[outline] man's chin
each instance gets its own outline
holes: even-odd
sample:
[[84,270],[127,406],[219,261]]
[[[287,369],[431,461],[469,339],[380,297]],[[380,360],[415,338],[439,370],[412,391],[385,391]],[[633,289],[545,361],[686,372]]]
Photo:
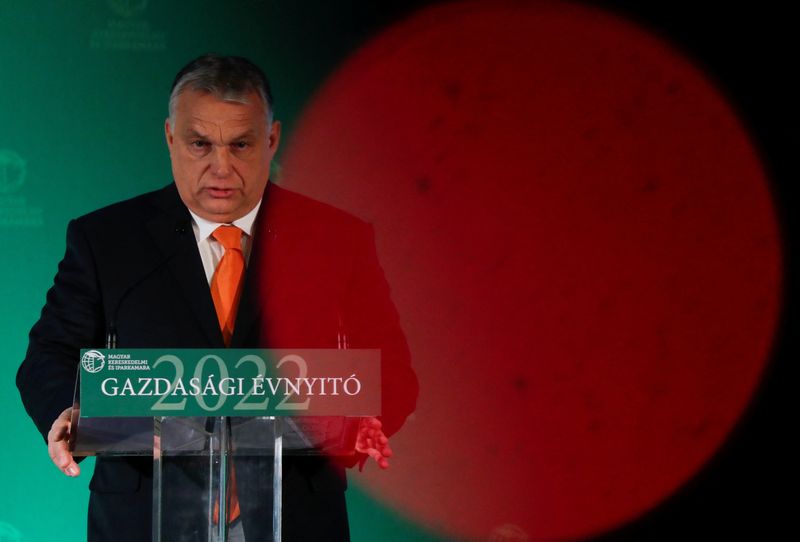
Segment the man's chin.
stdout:
[[223,200],[217,198],[206,202],[197,209],[191,209],[200,217],[213,222],[228,223],[244,216],[249,210],[240,202],[235,202],[228,199]]

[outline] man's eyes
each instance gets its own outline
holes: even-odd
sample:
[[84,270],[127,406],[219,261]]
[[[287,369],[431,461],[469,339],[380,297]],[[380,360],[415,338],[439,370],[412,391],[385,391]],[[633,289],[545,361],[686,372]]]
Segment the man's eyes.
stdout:
[[[211,148],[211,144],[209,141],[203,140],[190,140],[190,148],[200,151],[205,151]],[[237,141],[230,144],[231,149],[235,151],[241,151],[246,150],[251,148],[250,142],[246,141]]]

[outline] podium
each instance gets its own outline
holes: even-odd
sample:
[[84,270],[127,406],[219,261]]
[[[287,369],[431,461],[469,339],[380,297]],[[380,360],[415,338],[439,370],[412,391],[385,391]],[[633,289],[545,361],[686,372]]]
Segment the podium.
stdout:
[[[83,350],[74,402],[70,447],[74,456],[153,456],[153,542],[226,542],[244,531],[247,542],[280,542],[281,536],[283,458],[287,455],[353,456],[361,416],[377,416],[379,407],[379,351],[323,350],[295,352],[263,351],[233,352],[229,350],[179,351],[178,355],[160,350],[136,349],[123,360],[143,361],[131,376],[117,377],[125,371],[110,371],[111,357],[121,356],[118,350]],[[315,395],[307,380],[319,381],[319,374],[357,374],[369,377],[359,381],[359,394],[342,394],[331,402],[331,388]],[[279,370],[290,358],[296,364],[298,357],[306,365],[299,372],[305,379],[305,390],[299,387],[300,377],[275,376],[264,378],[270,365]],[[185,394],[175,392],[184,374],[199,375],[211,393],[192,396],[186,389],[199,389],[183,386]],[[249,378],[234,375],[233,369],[244,365],[241,360],[261,360],[254,365],[266,369]],[[176,371],[164,383],[159,381],[158,371],[166,358]],[[203,372],[210,355],[215,357],[215,374]],[[281,387],[272,384],[289,380],[283,389],[290,392],[278,400]],[[188,399],[192,399],[207,416],[197,416]],[[217,391],[234,391],[223,401]],[[269,386],[257,386],[258,378],[269,381]],[[153,393],[142,395],[150,380]],[[257,390],[263,392],[257,401],[252,400]],[[225,358],[237,358],[238,364]]]

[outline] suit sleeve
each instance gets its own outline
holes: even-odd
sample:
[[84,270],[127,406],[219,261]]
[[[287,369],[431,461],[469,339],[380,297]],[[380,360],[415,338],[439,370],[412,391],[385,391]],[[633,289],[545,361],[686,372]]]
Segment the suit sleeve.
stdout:
[[349,283],[344,321],[345,328],[353,348],[381,348],[381,420],[384,432],[388,437],[397,432],[415,408],[419,389],[418,380],[411,366],[410,353],[405,336],[401,328],[398,313],[392,301],[388,284],[378,261],[372,226],[365,225],[359,231],[359,236],[352,274],[352,279]]
[[65,256],[59,264],[54,284],[47,293],[46,303],[37,322],[30,331],[26,356],[17,373],[16,383],[26,410],[45,439],[53,422],[62,411],[72,405],[78,364],[80,348],[102,345],[104,331],[102,306],[92,251],[79,222],[74,220],[68,224]]

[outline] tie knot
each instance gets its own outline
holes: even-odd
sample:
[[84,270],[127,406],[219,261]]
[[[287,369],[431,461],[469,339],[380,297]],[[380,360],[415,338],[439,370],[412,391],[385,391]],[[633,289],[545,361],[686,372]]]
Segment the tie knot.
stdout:
[[211,235],[227,250],[232,249],[241,250],[241,242],[242,230],[236,226],[228,225],[224,225],[218,227]]

